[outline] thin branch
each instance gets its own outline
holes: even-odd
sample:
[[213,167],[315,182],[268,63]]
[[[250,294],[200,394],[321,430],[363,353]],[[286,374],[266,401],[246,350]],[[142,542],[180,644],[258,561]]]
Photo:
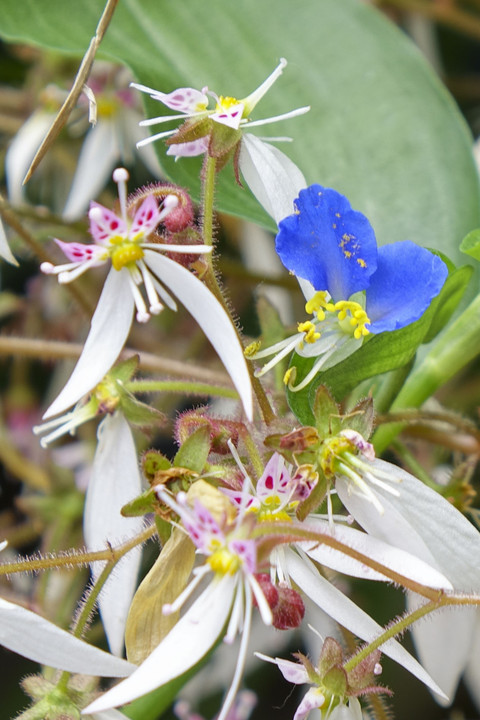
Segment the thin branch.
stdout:
[[119,0],[107,0],[105,7],[96,29],[96,32],[90,43],[89,47],[81,63],[71,90],[43,141],[32,162],[23,182],[24,185],[28,181],[50,147],[57,137],[61,130],[65,125],[71,112],[75,106],[87,80],[97,51],[115,11]]

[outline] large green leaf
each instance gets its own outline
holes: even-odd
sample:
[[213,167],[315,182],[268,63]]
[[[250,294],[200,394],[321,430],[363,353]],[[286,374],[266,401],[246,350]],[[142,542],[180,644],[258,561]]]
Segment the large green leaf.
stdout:
[[[200,88],[207,85],[219,93],[244,97],[267,76],[282,55],[290,62],[283,76],[255,110],[255,117],[263,117],[306,104],[313,106],[309,115],[263,129],[261,134],[292,135],[296,141],[285,148],[310,181],[334,187],[348,196],[354,207],[364,212],[372,222],[380,243],[408,239],[442,250],[458,261],[458,243],[471,229],[480,225],[478,180],[470,149],[471,139],[456,106],[412,43],[376,10],[357,0],[282,0],[121,0],[102,46],[102,55],[128,64],[140,82],[168,91],[184,84]],[[30,42],[78,55],[86,48],[102,9],[104,0],[83,0],[77,3],[60,0],[2,0],[1,36],[10,40]],[[268,223],[246,191],[235,187],[230,170],[224,172],[218,197],[222,209]],[[174,180],[198,188],[198,162],[186,159],[175,164],[169,158],[164,165]],[[150,113],[162,114],[158,105]]]

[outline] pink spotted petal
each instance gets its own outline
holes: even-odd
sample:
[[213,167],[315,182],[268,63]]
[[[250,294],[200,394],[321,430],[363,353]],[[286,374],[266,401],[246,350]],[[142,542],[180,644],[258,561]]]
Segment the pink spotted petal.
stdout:
[[206,507],[197,499],[195,499],[194,506],[194,512],[198,522],[198,524],[202,529],[204,533],[219,539],[224,539],[223,533],[215,519]]
[[257,569],[256,564],[256,544],[254,540],[241,539],[243,540],[232,540],[229,544],[229,549],[234,553],[240,557],[243,562],[244,566],[248,573],[252,574],[256,572]]
[[206,109],[208,102],[208,97],[198,90],[191,88],[179,88],[167,94],[156,91],[151,95],[154,99],[158,100],[171,109],[181,113],[190,114],[200,112]]
[[150,194],[142,203],[136,212],[133,221],[130,231],[130,237],[135,238],[140,234],[147,237],[154,231],[159,221],[160,211],[156,199]]
[[55,241],[70,262],[86,262],[96,258],[98,265],[103,264],[108,257],[104,248],[94,244],[72,243],[67,243],[55,238]]
[[243,102],[231,107],[227,110],[224,110],[211,114],[211,119],[216,122],[227,126],[235,130],[238,130],[242,119],[244,108]]
[[167,155],[178,157],[193,157],[198,156],[206,152],[208,147],[208,137],[203,137],[194,141],[183,143],[174,144],[170,146],[167,152]]
[[235,504],[240,506],[247,510],[254,508],[259,508],[261,505],[261,503],[256,496],[246,492],[232,490],[225,488],[219,488],[221,492],[228,496]]
[[285,467],[283,458],[276,452],[268,462],[261,477],[258,482],[257,487],[257,494],[259,498],[263,500],[268,497],[273,495],[282,496],[288,496],[291,492],[291,476]]
[[[95,202],[90,203],[90,232],[96,243],[103,245],[107,245],[110,239],[118,236],[123,237],[127,237],[127,228],[123,219],[110,210]],[[91,212],[94,207],[97,211],[92,218]],[[97,212],[99,208],[101,214]]]

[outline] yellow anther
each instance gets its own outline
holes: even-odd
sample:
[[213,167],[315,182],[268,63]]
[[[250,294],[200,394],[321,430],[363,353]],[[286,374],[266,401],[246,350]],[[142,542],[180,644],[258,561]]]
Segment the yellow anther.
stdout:
[[227,110],[232,107],[239,104],[238,99],[228,96],[219,96],[216,106],[215,111],[219,112]]
[[280,498],[276,495],[271,495],[267,497],[266,497],[264,501],[264,505],[272,509],[279,507],[281,504],[281,502]]
[[254,357],[256,353],[260,350],[261,346],[261,342],[259,341],[255,341],[251,343],[244,349],[244,353],[245,357],[250,358]]
[[118,271],[125,267],[142,259],[144,255],[142,248],[138,244],[130,242],[124,242],[114,249],[111,254],[111,258],[114,269]]
[[294,382],[296,374],[296,368],[294,367],[290,367],[285,373],[283,379],[283,383],[287,386],[289,385],[290,381]]
[[306,333],[303,340],[308,343],[312,344],[318,340],[321,336],[321,333],[316,330],[315,324],[310,321],[306,321],[302,323],[298,323],[298,331]]
[[367,265],[366,261],[361,258],[357,258],[356,260],[357,264],[359,264],[360,267],[365,268],[367,267]]
[[261,522],[292,522],[291,518],[285,510],[277,512],[271,510],[266,508],[262,508],[258,513],[258,520]]
[[232,553],[226,548],[222,547],[214,552],[207,560],[208,563],[214,572],[224,575],[228,574],[232,575],[236,573],[240,566],[240,558],[236,555]]
[[321,321],[325,319],[325,310],[332,313],[335,309],[335,305],[327,300],[329,296],[328,291],[317,291],[305,305],[305,309],[308,314],[312,314],[316,313],[319,320]]
[[343,330],[347,332],[352,333],[356,340],[364,336],[368,335],[370,331],[365,326],[371,322],[366,312],[359,303],[352,301],[340,301],[335,304],[335,309],[338,313],[338,320]]
[[324,473],[327,478],[334,476],[337,471],[337,466],[342,457],[343,453],[348,452],[352,450],[352,444],[346,437],[337,436],[327,440],[322,444],[318,454],[318,462]]

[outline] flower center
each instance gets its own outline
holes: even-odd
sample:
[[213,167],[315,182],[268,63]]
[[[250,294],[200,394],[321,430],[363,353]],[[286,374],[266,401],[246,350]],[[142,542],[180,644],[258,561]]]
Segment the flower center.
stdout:
[[[125,241],[122,237],[120,243],[111,252],[111,259],[113,267],[118,271],[125,267],[137,262],[143,258],[144,252],[142,248],[136,243],[129,241]],[[116,238],[112,241],[115,246],[115,243]]]
[[210,566],[213,572],[223,575],[229,574],[234,575],[240,567],[241,561],[238,555],[233,553],[227,547],[220,547],[208,557],[207,562]]
[[327,478],[333,477],[338,471],[338,464],[341,462],[343,453],[351,453],[353,448],[352,443],[346,438],[341,436],[337,436],[326,440],[321,445],[318,456],[318,462],[324,473]]
[[224,97],[225,96],[219,96],[217,102],[215,110],[217,112],[227,111],[231,108],[239,104],[239,102],[236,98],[228,96]]
[[316,321],[307,321],[298,324],[298,331],[306,333],[302,341],[312,344],[316,342],[322,336],[318,326],[327,318],[327,313],[332,314],[337,313],[338,325],[344,333],[352,335],[358,340],[370,333],[369,329],[365,326],[371,322],[365,310],[358,302],[352,301],[339,301],[335,303],[330,302],[330,295],[325,291],[318,291],[305,305],[306,312],[316,316]]

